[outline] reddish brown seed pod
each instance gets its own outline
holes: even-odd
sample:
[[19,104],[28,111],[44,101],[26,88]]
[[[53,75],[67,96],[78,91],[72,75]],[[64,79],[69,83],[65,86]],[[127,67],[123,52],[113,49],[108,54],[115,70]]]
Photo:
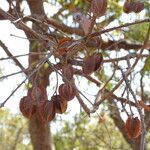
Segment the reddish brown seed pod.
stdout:
[[54,103],[56,113],[62,114],[63,113],[67,110],[67,101],[63,99],[62,99],[60,95],[55,95],[50,99],[55,102]]
[[63,84],[62,83],[59,87],[59,95],[60,95],[62,99],[64,99],[68,101],[73,99],[74,98],[76,93],[76,89],[71,85],[67,83]]
[[73,67],[70,65],[66,65],[68,66],[63,66],[62,69],[62,73],[69,81],[72,80],[74,73]]
[[141,12],[144,8],[144,4],[138,1],[134,3],[133,6],[133,10],[132,11],[136,13],[137,13]]
[[83,67],[83,73],[86,75],[90,75],[92,72],[93,74],[93,72],[95,68],[95,61],[93,57],[92,56],[88,56],[90,57],[85,58],[83,62],[82,69]]
[[129,117],[126,122],[125,125],[125,129],[129,138],[137,138],[141,133],[141,122],[138,118],[138,117],[133,118]]
[[92,0],[91,3],[91,12],[92,12],[94,16],[101,16],[105,14],[107,9],[107,0]]
[[40,116],[42,120],[42,121],[46,121],[47,122],[52,121],[55,117],[56,112],[55,111],[54,101],[50,100],[52,101],[50,101],[47,100],[43,102],[43,104],[39,106],[38,111]]
[[30,98],[31,97],[25,96],[22,98],[21,98],[19,106],[20,110],[23,115],[24,116],[30,119],[35,113],[36,111],[36,107],[37,106],[33,105],[32,101],[33,102]]
[[82,69],[83,67],[83,73],[87,75],[89,75],[100,68],[103,60],[102,54],[100,53],[94,53],[94,54],[84,59]]
[[126,13],[130,13],[132,10],[132,4],[130,2],[126,1],[123,6],[123,11]]

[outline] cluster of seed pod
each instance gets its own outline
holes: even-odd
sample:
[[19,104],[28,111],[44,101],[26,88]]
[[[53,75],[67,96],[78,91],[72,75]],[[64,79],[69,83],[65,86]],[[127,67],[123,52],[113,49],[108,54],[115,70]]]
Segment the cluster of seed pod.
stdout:
[[98,68],[99,70],[102,64],[103,58],[103,57],[101,53],[94,53],[93,55],[89,56],[88,57],[84,59],[82,69],[83,67],[83,72],[85,75],[89,75],[94,72],[98,70]]
[[28,90],[28,92],[27,96],[24,96],[20,101],[20,106],[19,104],[20,110],[24,116],[30,119],[37,113],[39,118],[42,120],[40,121],[48,121],[46,122],[53,120],[55,117],[56,113],[61,114],[65,112],[67,108],[67,100],[66,100],[59,95],[56,95],[52,96],[50,102],[47,98],[46,89],[45,89],[41,86],[36,86],[31,89]]
[[144,8],[144,4],[143,3],[139,1],[135,2],[129,2],[128,0],[124,3],[123,10],[126,14],[127,13],[133,12],[137,13],[141,12]]
[[141,121],[137,118],[139,117],[134,117],[136,118],[132,117],[134,118],[129,117],[126,122],[125,125],[125,129],[129,138],[131,138],[131,139],[139,137],[140,134],[141,136],[141,131],[142,127],[141,126]]
[[[33,117],[35,113],[42,121],[50,121],[54,119],[56,114],[57,113],[61,114],[65,112],[67,109],[67,105],[68,101],[73,100],[76,94],[76,88],[74,85],[73,74],[74,76],[74,68],[69,64],[67,64],[62,67],[62,74],[64,77],[63,79],[64,83],[59,86],[58,89],[59,94],[54,95],[52,96],[50,102],[48,99],[46,91],[46,88],[43,87],[45,86],[39,85],[34,86],[28,90],[27,96],[24,96],[20,101],[20,110],[24,116],[30,119],[32,117]],[[82,68],[85,75],[89,75],[100,68],[103,60],[102,54],[100,53],[94,53],[94,54],[84,59]]]
[[44,87],[40,86],[36,86],[34,87],[29,89],[26,97],[25,95],[23,98],[21,98],[19,106],[20,108],[20,110],[25,117],[30,118],[37,112],[37,106],[40,106],[40,103],[42,103],[46,101],[47,99],[46,89]]

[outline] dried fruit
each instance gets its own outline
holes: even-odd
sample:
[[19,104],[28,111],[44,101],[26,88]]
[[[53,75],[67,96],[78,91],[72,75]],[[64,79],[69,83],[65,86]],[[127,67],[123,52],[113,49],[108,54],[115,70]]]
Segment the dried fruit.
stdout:
[[55,111],[54,101],[50,100],[52,101],[47,101],[49,100],[46,101],[41,105],[40,106],[38,109],[39,114],[43,122],[44,121],[48,121],[48,122],[53,120],[55,117],[56,112]]
[[21,98],[19,106],[20,108],[20,110],[23,115],[24,116],[30,119],[35,113],[36,111],[36,107],[37,106],[33,105],[32,101],[29,96],[23,96],[25,97]]
[[92,56],[88,56],[90,57],[85,58],[83,62],[82,69],[83,67],[83,73],[87,75],[91,74],[92,73],[93,73],[95,66],[95,61],[93,57]]
[[137,13],[141,12],[144,8],[144,4],[143,3],[138,1],[136,2],[132,2],[126,1],[124,4],[123,9],[125,13],[128,13],[133,12]]
[[75,97],[76,91],[76,89],[71,85],[67,83],[63,84],[62,83],[59,87],[59,93],[62,99],[66,99],[67,101],[71,100]]
[[70,81],[73,77],[74,71],[72,66],[70,65],[66,65],[68,66],[63,66],[62,69],[62,74]]
[[93,55],[88,57],[84,59],[82,69],[83,67],[83,73],[87,75],[89,75],[100,68],[101,64],[102,64],[103,58],[101,52],[100,54],[98,53],[94,53]]
[[101,16],[105,14],[107,9],[107,0],[92,0],[91,5],[91,12],[92,12],[94,16]]
[[63,113],[67,110],[67,101],[61,98],[60,95],[56,95],[52,97],[51,100],[55,102],[54,103],[56,113],[62,114]]
[[127,1],[124,3],[123,10],[125,13],[130,13],[132,10],[132,4],[130,2]]
[[135,5],[133,6],[133,10],[136,14],[137,13],[141,12],[144,8],[144,4],[140,2],[136,2],[132,5]]
[[137,138],[141,133],[141,122],[138,118],[138,117],[133,118],[129,117],[126,122],[125,125],[125,129],[129,138]]

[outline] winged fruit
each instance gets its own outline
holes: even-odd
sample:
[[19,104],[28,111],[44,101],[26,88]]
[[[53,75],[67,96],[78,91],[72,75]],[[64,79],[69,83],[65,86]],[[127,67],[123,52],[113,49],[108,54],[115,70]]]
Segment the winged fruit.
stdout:
[[125,129],[129,138],[134,139],[132,138],[137,138],[141,133],[141,122],[138,118],[138,117],[133,118],[129,117],[126,122],[125,125]]
[[52,101],[45,100],[47,101],[44,101],[42,105],[40,105],[39,110],[38,109],[41,119],[43,120],[41,121],[46,121],[47,122],[52,121],[55,117],[56,112],[55,111],[54,101],[50,100]]
[[63,85],[62,83],[59,87],[59,95],[60,95],[62,99],[66,99],[67,101],[71,100],[75,97],[76,91],[76,90],[71,84],[65,83]]
[[51,99],[54,103],[56,113],[62,114],[63,113],[67,110],[67,101],[61,98],[60,95],[54,95],[54,97],[53,95]]
[[19,106],[20,110],[23,115],[24,116],[30,119],[35,113],[36,112],[36,108],[35,105],[33,105],[32,101],[29,96],[23,96],[25,97],[21,98]]
[[88,57],[84,59],[82,69],[83,67],[83,72],[85,75],[89,75],[100,68],[103,60],[102,54],[100,53],[94,53],[93,55]]

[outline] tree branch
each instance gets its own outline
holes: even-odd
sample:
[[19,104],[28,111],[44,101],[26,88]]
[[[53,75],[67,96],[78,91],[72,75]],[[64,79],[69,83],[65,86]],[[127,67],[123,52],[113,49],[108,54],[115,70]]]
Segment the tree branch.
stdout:
[[[25,69],[22,65],[17,59],[17,58],[12,55],[12,54],[1,40],[0,41],[0,45],[8,56],[12,58],[12,59],[15,63],[22,71],[25,71]],[[26,72],[24,72],[24,73],[25,73]]]
[[118,29],[130,26],[143,23],[150,22],[150,21],[149,17],[148,19],[140,20],[130,23],[127,23],[123,25],[120,25],[116,27],[114,27],[107,29],[97,32],[91,34],[90,36],[93,37],[98,36],[105,33]]

